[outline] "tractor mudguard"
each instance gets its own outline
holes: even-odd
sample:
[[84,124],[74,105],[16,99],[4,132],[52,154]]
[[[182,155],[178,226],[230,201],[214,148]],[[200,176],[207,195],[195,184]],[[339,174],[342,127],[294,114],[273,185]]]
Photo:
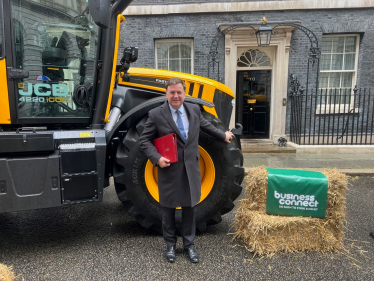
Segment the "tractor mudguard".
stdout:
[[128,113],[132,109],[141,104],[154,98],[159,97],[165,96],[164,92],[151,91],[146,89],[134,88],[118,85],[113,92],[113,97],[111,107],[116,107],[122,110],[122,115]]
[[[165,95],[149,99],[138,104],[134,107],[130,107],[133,108],[125,111],[125,105],[128,104],[127,101],[129,95],[127,94],[122,97],[118,97],[114,102],[114,106],[120,108],[122,112],[126,112],[118,121],[111,131],[107,134],[107,144],[116,136],[119,131],[123,131],[129,129],[137,120],[145,115],[152,109],[157,107],[164,103],[166,99]],[[202,99],[186,96],[185,101],[197,104],[211,108],[215,105]],[[151,93],[153,92],[145,91]],[[130,94],[131,96],[134,94]]]

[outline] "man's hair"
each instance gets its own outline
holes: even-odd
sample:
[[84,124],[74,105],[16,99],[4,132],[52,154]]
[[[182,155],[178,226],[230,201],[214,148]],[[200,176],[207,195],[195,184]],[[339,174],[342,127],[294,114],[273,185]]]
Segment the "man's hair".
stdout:
[[175,77],[173,78],[172,78],[169,80],[168,81],[166,84],[166,91],[168,88],[168,86],[173,85],[182,84],[184,91],[186,91],[186,85],[184,81],[179,78]]

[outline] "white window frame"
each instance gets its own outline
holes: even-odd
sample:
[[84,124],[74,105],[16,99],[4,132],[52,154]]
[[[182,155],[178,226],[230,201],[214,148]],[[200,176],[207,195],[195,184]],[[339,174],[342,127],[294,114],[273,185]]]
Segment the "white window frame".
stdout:
[[[173,42],[177,43],[184,42],[190,42],[191,44],[191,74],[194,74],[194,39],[188,39],[175,38],[171,39],[156,39],[155,42],[155,68],[158,69],[158,61],[157,48],[157,44],[160,42]],[[169,52],[168,53],[168,59],[167,61],[169,62]],[[169,63],[168,64],[168,71],[169,69]]]
[[[357,78],[358,60],[359,56],[359,52],[360,34],[326,34],[322,37],[356,37],[356,43],[355,64],[353,70],[319,70],[319,77],[323,73],[352,73],[352,77],[351,98],[350,104],[341,104],[339,109],[339,105],[322,104],[318,104],[317,114],[332,114],[333,112],[338,113],[347,113],[348,109],[356,111],[358,109],[354,109],[354,104],[353,94],[354,94],[353,90],[356,84]],[[336,88],[321,88],[320,88],[318,84],[318,94],[323,89],[324,92],[326,89],[334,89]],[[342,65],[344,65],[344,59],[345,49],[343,53],[343,58]],[[320,69],[321,67],[321,60],[320,62]],[[330,65],[332,63],[330,60]],[[342,83],[342,81],[339,82]],[[321,47],[322,49],[322,44]],[[322,52],[321,55],[322,57]],[[341,88],[343,87],[338,87]]]

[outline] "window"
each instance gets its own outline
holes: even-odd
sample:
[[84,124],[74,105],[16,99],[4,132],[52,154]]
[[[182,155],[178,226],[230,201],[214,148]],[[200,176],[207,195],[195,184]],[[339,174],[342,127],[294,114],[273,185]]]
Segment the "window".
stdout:
[[265,52],[261,51],[258,49],[250,49],[245,52],[241,54],[237,61],[237,66],[240,67],[256,67],[271,66],[271,61],[267,54]]
[[[96,63],[98,34],[99,28],[94,23],[86,8],[89,4],[82,0],[50,0],[38,8],[30,4],[28,0],[12,0],[12,44],[16,68],[28,71],[30,77],[17,80],[18,118],[44,118],[59,117],[90,118],[92,110],[93,90]],[[73,11],[68,15],[65,9],[77,6],[77,10]]]
[[320,80],[319,87],[322,93],[319,102],[321,105],[326,104],[349,104],[351,101],[351,94],[356,81],[358,53],[359,37],[358,35],[325,35],[322,40],[320,72]]
[[156,56],[156,68],[159,69],[168,70],[187,73],[193,74],[193,39],[167,39],[165,40],[158,40],[155,42]]

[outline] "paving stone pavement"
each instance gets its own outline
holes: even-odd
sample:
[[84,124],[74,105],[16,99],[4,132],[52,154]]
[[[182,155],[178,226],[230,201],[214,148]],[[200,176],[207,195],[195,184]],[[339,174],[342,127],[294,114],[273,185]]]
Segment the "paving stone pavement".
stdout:
[[285,153],[243,153],[244,159],[244,166],[247,172],[249,168],[263,165],[269,168],[285,168],[296,169],[319,170],[326,168],[337,168],[338,170],[351,175],[369,175],[374,174],[374,154],[307,154]]

